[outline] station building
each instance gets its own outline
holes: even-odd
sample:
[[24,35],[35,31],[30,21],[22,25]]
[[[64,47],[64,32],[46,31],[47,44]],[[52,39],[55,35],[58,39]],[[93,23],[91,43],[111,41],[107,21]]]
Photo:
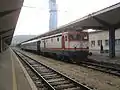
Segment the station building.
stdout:
[[[90,51],[94,54],[100,54],[109,55],[109,31],[96,31],[92,32],[89,32],[89,47]],[[116,29],[118,30],[115,30],[115,48],[116,56],[119,56],[120,54],[120,29]],[[101,54],[100,50],[102,44],[103,48],[103,52]]]

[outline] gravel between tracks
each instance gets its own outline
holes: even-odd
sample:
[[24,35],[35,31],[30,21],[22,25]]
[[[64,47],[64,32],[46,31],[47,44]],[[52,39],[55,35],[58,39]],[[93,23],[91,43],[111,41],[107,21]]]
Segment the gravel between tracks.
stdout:
[[42,56],[37,55],[30,53],[27,52],[27,56],[28,55],[32,58],[36,60],[39,60],[40,62],[45,64],[55,69],[64,74],[65,74],[70,77],[81,83],[83,83],[83,84],[88,86],[94,89],[95,90],[120,90],[120,78],[116,76],[110,75],[99,71],[91,70],[93,69],[84,68],[84,67],[73,64],[63,62],[55,60],[48,58],[46,58]]

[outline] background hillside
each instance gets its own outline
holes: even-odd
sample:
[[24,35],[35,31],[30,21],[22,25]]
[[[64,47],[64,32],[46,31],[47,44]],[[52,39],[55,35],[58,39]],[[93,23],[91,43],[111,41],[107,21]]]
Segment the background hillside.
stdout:
[[18,35],[13,37],[11,45],[15,45],[22,42],[30,39],[36,36],[37,35]]

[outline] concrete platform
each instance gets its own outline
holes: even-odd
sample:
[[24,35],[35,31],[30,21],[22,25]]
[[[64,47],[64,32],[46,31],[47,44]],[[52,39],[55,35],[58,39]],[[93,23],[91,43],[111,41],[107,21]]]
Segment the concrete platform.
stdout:
[[29,84],[28,79],[26,79],[26,77],[23,71],[23,70],[20,65],[17,59],[18,59],[11,49],[10,48],[5,51],[1,53],[0,54],[0,90],[32,90],[31,87],[30,82]]
[[104,62],[116,64],[120,64],[120,56],[116,56],[115,58],[110,58],[107,54],[106,56],[103,52],[103,54],[94,54],[91,56],[89,56],[89,58],[99,62]]

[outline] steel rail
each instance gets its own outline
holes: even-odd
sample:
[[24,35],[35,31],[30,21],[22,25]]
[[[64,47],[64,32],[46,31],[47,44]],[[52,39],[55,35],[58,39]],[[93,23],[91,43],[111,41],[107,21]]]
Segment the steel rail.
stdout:
[[81,62],[77,65],[79,65],[89,68],[103,72],[115,75],[116,76],[120,76],[120,69],[109,66],[105,65],[107,66],[93,62],[91,62],[79,61]]
[[[101,62],[101,63],[100,62],[92,62],[88,60],[87,61],[80,61],[79,63],[76,63],[76,64],[84,67],[90,68],[99,71],[107,73],[112,74],[112,75],[119,76],[120,77],[120,69],[118,69],[118,68],[120,65],[117,64],[104,63],[104,62]],[[114,66],[110,66],[110,65],[114,65]],[[104,64],[106,64],[105,66]],[[108,65],[107,65],[108,64]],[[110,65],[109,64],[110,64]],[[116,66],[115,66],[116,65]]]
[[45,83],[50,87],[47,88],[51,90],[55,90],[43,77],[31,66],[26,60],[25,60],[15,51],[14,51],[19,57],[20,58],[31,68],[31,70],[35,72]]
[[[43,64],[38,61],[35,60],[28,56],[24,54],[19,51],[15,51],[15,52],[19,52],[20,53],[24,56],[36,62],[37,63],[38,63],[43,66],[49,69],[50,70],[51,70],[60,75],[60,76],[65,78],[65,80],[69,80],[71,84],[72,82],[74,86],[75,85],[77,86],[75,87],[80,87],[80,89],[78,90],[92,90],[90,88],[80,83],[79,83],[65,75],[64,75],[50,67],[47,66]],[[57,90],[53,87],[55,86],[50,85],[50,83],[45,80],[43,76],[41,76],[39,72],[31,65],[29,63],[27,60],[23,60],[30,66],[30,68],[34,70],[34,72],[40,76],[50,87],[51,88],[53,89],[51,90]]]

